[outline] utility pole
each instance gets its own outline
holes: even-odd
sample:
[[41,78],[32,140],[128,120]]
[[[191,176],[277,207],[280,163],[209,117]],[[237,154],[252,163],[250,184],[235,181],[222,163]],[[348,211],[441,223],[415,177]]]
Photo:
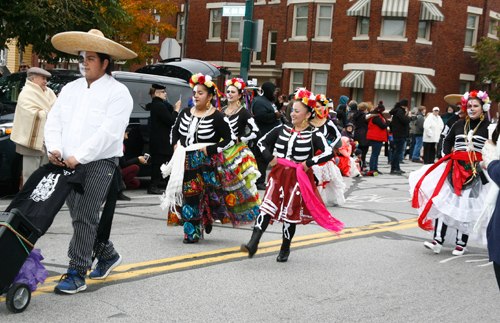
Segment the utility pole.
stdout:
[[184,16],[184,22],[183,35],[180,35],[183,37],[182,42],[182,50],[181,57],[184,58],[185,58],[186,54],[187,34],[188,22],[189,15],[189,11],[190,1],[188,0],[185,1]]
[[254,0],[246,0],[245,16],[244,20],[244,29],[242,49],[240,69],[240,76],[245,82],[248,81],[248,74],[250,63],[251,44],[252,34],[252,30],[253,12]]

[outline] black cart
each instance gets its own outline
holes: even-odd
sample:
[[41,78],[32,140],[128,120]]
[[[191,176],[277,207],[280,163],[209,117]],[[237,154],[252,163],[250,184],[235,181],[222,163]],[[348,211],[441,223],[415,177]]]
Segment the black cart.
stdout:
[[31,291],[28,285],[20,283],[12,284],[36,242],[42,234],[37,228],[16,209],[12,209],[11,212],[0,212],[0,295],[6,294],[6,305],[8,310],[14,313],[19,313],[25,310],[28,306],[31,299]]

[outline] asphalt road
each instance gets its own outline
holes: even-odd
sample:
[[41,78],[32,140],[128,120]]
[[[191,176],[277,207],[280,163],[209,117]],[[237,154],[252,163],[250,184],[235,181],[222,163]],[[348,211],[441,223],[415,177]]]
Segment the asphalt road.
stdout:
[[[49,276],[45,284],[34,292],[29,307],[22,314],[11,314],[5,307],[4,299],[0,297],[0,322],[61,322],[65,321],[110,322],[189,322],[384,322],[495,322],[499,320],[498,302],[499,292],[485,246],[470,242],[465,256],[451,256],[452,246],[445,247],[438,256],[423,247],[423,242],[432,239],[430,235],[417,227],[415,210],[410,207],[407,176],[390,176],[387,165],[380,168],[384,175],[351,179],[346,178],[348,203],[341,207],[328,207],[333,215],[345,223],[346,229],[336,237],[316,225],[298,226],[288,263],[275,262],[281,241],[281,225],[270,226],[264,236],[258,253],[251,259],[239,251],[239,245],[250,239],[251,227],[234,228],[217,224],[204,241],[194,245],[184,245],[182,227],[167,227],[164,213],[160,210],[158,197],[145,194],[145,189],[127,192],[133,201],[118,203],[111,239],[124,258],[123,263],[104,281],[87,280],[88,287],[86,291],[70,296],[54,294],[53,289],[60,275],[65,272],[68,264],[67,247],[73,231],[67,207],[62,209],[47,234],[35,245],[42,250]],[[401,169],[409,171],[417,169],[420,165],[406,162]],[[0,210],[7,206],[10,200],[0,199]]]

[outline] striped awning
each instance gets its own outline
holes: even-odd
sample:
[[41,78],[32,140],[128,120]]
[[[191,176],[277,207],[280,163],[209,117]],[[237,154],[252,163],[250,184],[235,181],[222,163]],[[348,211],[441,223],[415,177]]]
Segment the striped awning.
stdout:
[[341,80],[340,85],[341,87],[354,88],[363,88],[364,84],[364,71],[362,70],[354,70],[349,73],[345,78]]
[[358,16],[365,17],[369,17],[370,15],[370,8],[371,0],[359,0],[347,10],[346,15],[349,16],[360,17]]
[[384,0],[382,6],[382,13],[381,15],[385,17],[406,17],[408,16],[408,12],[409,0]]
[[401,87],[401,79],[402,73],[400,72],[376,71],[376,75],[374,87],[375,89],[384,90],[394,90],[399,91]]
[[434,3],[424,2],[422,2],[420,16],[420,20],[433,21],[441,21],[441,22],[445,20],[444,16]]
[[437,91],[437,89],[427,76],[422,74],[414,74],[414,81],[413,92],[422,93],[431,93],[435,94]]

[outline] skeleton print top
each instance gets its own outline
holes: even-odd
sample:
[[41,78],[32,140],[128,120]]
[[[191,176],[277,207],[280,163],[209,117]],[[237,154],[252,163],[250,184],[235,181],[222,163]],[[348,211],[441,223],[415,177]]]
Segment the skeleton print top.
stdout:
[[[243,107],[241,107],[238,112],[232,115],[225,115],[229,120],[230,126],[234,133],[236,135],[240,142],[248,143],[250,140],[258,138],[259,134],[259,129],[256,124],[254,119],[249,111]],[[249,133],[246,133],[248,124]]]
[[[314,130],[310,127],[304,130],[299,132],[287,125],[281,125],[274,128],[258,141],[258,146],[265,159],[269,162],[274,158],[273,153],[273,146],[277,151],[276,157],[281,158],[285,158],[300,163],[306,161],[306,165],[310,167],[315,164],[323,163],[329,160],[333,151],[326,139],[320,131]],[[319,150],[323,153],[314,157],[314,153]]]
[[323,134],[330,144],[331,147],[334,147],[339,148],[342,144],[341,139],[341,135],[337,127],[330,118],[323,125],[317,128],[316,129]]
[[183,109],[177,118],[171,134],[171,144],[174,145],[179,141],[182,146],[186,147],[193,144],[200,143],[214,143],[211,145],[207,146],[207,153],[209,156],[223,151],[233,146],[236,142],[236,137],[233,132],[226,117],[220,112],[216,110],[214,113],[204,118],[200,118],[196,117],[191,114],[191,109]]
[[[464,133],[465,121],[463,119],[454,123],[444,141],[443,146],[443,151],[445,155],[451,154],[453,147],[455,151],[474,151],[478,153],[482,153],[482,149],[485,143],[488,139],[488,125],[490,124],[488,120],[482,121],[475,133],[472,134],[475,128],[476,128],[480,121],[479,119],[474,120],[470,120],[470,130],[467,135]],[[467,136],[467,141],[465,140]]]

